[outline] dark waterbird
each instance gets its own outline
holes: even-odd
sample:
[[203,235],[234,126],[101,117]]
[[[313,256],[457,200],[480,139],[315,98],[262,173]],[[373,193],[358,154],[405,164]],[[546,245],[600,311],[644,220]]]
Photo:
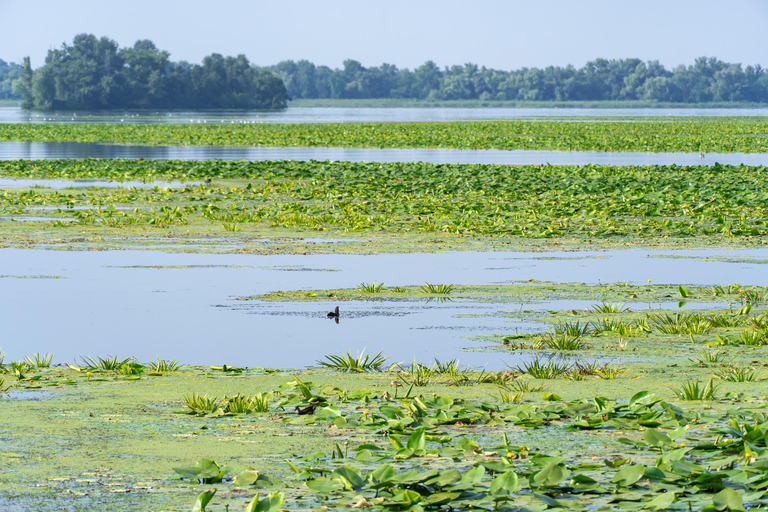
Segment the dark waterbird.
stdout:
[[334,319],[336,323],[339,323],[339,319],[340,315],[338,306],[336,306],[334,311],[327,313],[327,318],[332,319]]

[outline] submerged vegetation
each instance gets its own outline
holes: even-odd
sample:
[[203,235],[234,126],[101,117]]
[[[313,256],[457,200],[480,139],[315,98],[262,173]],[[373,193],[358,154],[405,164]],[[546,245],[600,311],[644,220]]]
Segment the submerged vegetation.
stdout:
[[350,147],[395,148],[434,148],[524,150],[678,152],[729,153],[733,152],[762,153],[768,151],[768,140],[765,136],[768,123],[764,118],[673,119],[641,119],[610,120],[525,120],[415,123],[385,123],[237,124],[231,123],[177,124],[76,123],[72,124],[0,124],[0,141],[93,142],[122,144],[208,146]]

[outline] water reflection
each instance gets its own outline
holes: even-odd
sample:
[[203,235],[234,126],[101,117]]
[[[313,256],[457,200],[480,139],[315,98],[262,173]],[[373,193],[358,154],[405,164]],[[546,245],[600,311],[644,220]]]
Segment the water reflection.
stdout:
[[0,142],[0,160],[28,159],[103,158],[198,161],[205,160],[229,160],[268,161],[274,160],[376,162],[421,162],[439,164],[554,165],[582,165],[591,164],[614,165],[712,165],[716,163],[736,165],[768,165],[768,154],[739,153],[707,154],[702,158],[698,153],[651,153],[629,152],[506,150],[472,150],[416,148],[410,149],[279,147],[142,146],[99,144],[89,143]]

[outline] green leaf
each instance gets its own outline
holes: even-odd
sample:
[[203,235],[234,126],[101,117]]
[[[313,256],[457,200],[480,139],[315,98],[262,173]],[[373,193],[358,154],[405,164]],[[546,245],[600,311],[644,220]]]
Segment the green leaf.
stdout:
[[676,497],[675,493],[668,490],[666,493],[660,494],[650,501],[644,505],[643,509],[654,510],[665,510],[675,501]]
[[200,512],[204,511],[206,506],[211,500],[216,492],[216,488],[211,489],[203,492],[198,496],[196,501],[192,509],[192,512]]
[[712,505],[719,511],[727,510],[734,511],[743,511],[744,509],[742,498],[736,491],[730,488],[726,488],[714,495]]
[[306,486],[312,490],[317,492],[324,493],[328,493],[333,491],[340,490],[344,488],[344,484],[337,479],[333,479],[333,480],[321,477],[316,479],[310,480],[306,482]]
[[225,469],[222,474],[222,470],[217,463],[209,459],[201,459],[196,462],[194,466],[188,467],[176,467],[171,469],[183,477],[188,478],[193,481],[200,481],[203,483],[218,483],[227,471]]
[[420,427],[415,430],[409,438],[407,443],[407,447],[415,452],[419,450],[424,450],[426,441],[425,438],[425,427]]
[[246,509],[246,512],[275,512],[281,509],[285,505],[284,492],[277,491],[269,494],[266,498],[259,500],[259,493],[255,496]]
[[556,463],[551,463],[539,472],[534,474],[531,479],[532,482],[535,486],[542,487],[556,486],[565,479],[567,475],[567,471],[564,471],[560,464]]
[[629,487],[638,481],[643,476],[645,469],[644,465],[639,464],[630,466],[626,466],[622,468],[616,473],[612,479],[612,482],[616,484],[620,487]]
[[517,474],[513,471],[509,471],[499,475],[491,482],[490,489],[491,494],[495,495],[499,494],[515,492],[518,488],[519,482]]
[[646,429],[643,433],[643,438],[652,446],[660,448],[666,446],[676,446],[674,442],[665,434],[654,429]]
[[688,291],[681,285],[679,285],[678,288],[679,295],[683,298],[687,298],[691,296],[690,295]]

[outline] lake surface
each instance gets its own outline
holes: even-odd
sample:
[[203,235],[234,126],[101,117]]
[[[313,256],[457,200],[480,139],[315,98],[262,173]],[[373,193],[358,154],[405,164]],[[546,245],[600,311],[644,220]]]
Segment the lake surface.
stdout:
[[378,108],[340,107],[290,108],[283,111],[124,111],[98,112],[53,112],[25,111],[18,107],[1,107],[0,112],[0,123],[61,123],[102,122],[144,123],[213,123],[246,122],[279,123],[344,123],[367,122],[426,122],[494,119],[549,118],[608,117],[678,117],[683,116],[706,117],[742,116],[754,117],[768,116],[768,108],[727,109],[721,108],[564,108],[463,108],[441,107]]
[[420,162],[442,164],[542,165],[546,164],[565,165],[601,164],[606,165],[706,165],[723,164],[768,165],[768,154],[740,153],[706,154],[703,158],[697,153],[652,153],[630,152],[566,151],[429,149],[420,148],[410,149],[278,147],[157,146],[123,145],[67,142],[63,143],[47,142],[0,142],[0,160],[30,159],[107,158],[165,160],[239,160],[260,161],[271,160],[377,162]]
[[[73,361],[80,356],[134,356],[145,362],[159,357],[191,364],[225,364],[245,366],[304,367],[328,354],[366,349],[369,354],[382,350],[396,362],[460,359],[462,363],[497,370],[528,357],[517,354],[462,350],[483,347],[489,343],[469,340],[465,336],[540,332],[545,326],[497,316],[498,311],[517,311],[521,305],[462,302],[342,302],[339,325],[324,316],[336,303],[277,303],[237,300],[246,296],[280,290],[356,287],[361,282],[381,281],[390,286],[432,283],[477,284],[506,283],[531,279],[565,282],[607,283],[620,281],[709,285],[734,283],[768,285],[768,250],[621,251],[538,253],[507,252],[370,255],[272,255],[175,254],[153,251],[110,251],[96,252],[0,249],[0,291],[6,299],[0,312],[3,335],[0,345],[8,362],[36,352],[56,354],[56,362]],[[565,301],[522,304],[526,309],[568,309],[586,304]],[[676,297],[666,306],[677,309]],[[698,259],[681,259],[669,256],[694,256]],[[722,261],[719,257],[743,259],[739,261]]]

